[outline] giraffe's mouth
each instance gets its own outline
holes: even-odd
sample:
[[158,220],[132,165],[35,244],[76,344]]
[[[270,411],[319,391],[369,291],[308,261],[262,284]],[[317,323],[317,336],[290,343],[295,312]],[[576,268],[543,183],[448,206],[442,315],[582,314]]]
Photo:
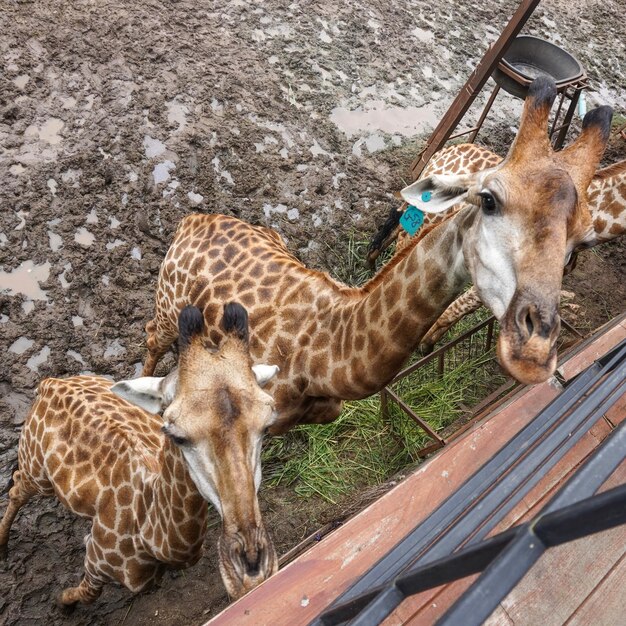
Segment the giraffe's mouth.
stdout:
[[277,556],[272,542],[264,527],[254,527],[248,532],[231,534],[223,533],[218,542],[219,565],[222,579],[231,598],[236,599],[242,596],[265,580],[278,570]]
[[555,372],[557,360],[556,340],[560,330],[560,318],[558,312],[558,301],[542,306],[516,295],[501,322],[501,330],[497,347],[498,359],[502,367],[515,379],[525,384],[538,384],[546,381]]
[[517,350],[502,334],[498,341],[497,349],[499,362],[508,374],[523,384],[538,384],[546,381],[552,376],[556,368],[557,360],[556,346],[533,340]]

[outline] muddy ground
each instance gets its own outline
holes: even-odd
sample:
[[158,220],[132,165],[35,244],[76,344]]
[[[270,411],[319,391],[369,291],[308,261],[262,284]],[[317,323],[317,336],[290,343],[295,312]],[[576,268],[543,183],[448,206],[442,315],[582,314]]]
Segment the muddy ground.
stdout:
[[[144,326],[151,316],[157,270],[178,221],[191,211],[223,212],[277,228],[300,257],[314,267],[336,270],[345,254],[348,237],[365,238],[382,222],[419,146],[517,3],[486,0],[480,3],[411,1],[211,2],[141,0],[137,2],[0,0],[0,344],[3,354],[0,383],[0,484],[5,485],[14,461],[19,429],[39,379],[90,371],[121,378],[135,375],[144,355]],[[166,577],[161,588],[135,597],[110,585],[95,606],[64,618],[52,607],[52,597],[62,585],[77,583],[83,560],[82,538],[88,526],[49,499],[25,507],[12,529],[9,560],[0,566],[0,622],[4,624],[159,624],[200,623],[227,603],[216,567],[214,532],[208,535],[206,557],[192,570]],[[546,0],[537,10],[524,32],[548,38],[577,55],[590,75],[589,103],[609,103],[624,115],[626,24],[621,0],[586,1]],[[624,309],[624,245],[615,243],[585,257],[565,286],[577,293],[575,322],[587,331]],[[281,554],[326,521],[342,516],[342,508],[300,499],[289,489],[262,489],[262,507]],[[501,96],[484,132],[486,141],[504,151],[516,125],[520,102]],[[623,144],[614,142],[612,160],[626,156]]]

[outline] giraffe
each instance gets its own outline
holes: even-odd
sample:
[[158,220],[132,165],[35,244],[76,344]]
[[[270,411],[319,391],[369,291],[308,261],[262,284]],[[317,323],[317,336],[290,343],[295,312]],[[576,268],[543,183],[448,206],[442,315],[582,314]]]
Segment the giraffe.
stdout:
[[[253,366],[249,355],[247,313],[240,304],[226,304],[222,322],[225,337],[217,349],[203,335],[205,323],[198,308],[186,306],[179,315],[179,367],[163,378],[141,378],[115,383],[99,376],[79,376],[63,379],[47,378],[40,383],[36,399],[24,425],[19,442],[18,468],[13,475],[8,505],[0,526],[0,547],[6,551],[10,528],[19,509],[34,495],[54,496],[74,513],[92,520],[91,530],[85,539],[84,577],[78,586],[64,589],[56,600],[62,608],[95,601],[108,581],[117,581],[136,593],[158,580],[166,568],[185,568],[199,561],[207,529],[208,499],[222,516],[223,526],[218,546],[220,572],[229,594],[237,598],[277,570],[276,553],[262,521],[256,494],[261,479],[260,456],[262,434],[275,416],[273,398],[260,388],[276,374],[276,366]],[[154,414],[164,409],[163,417]]]
[[[176,339],[175,316],[187,300],[202,309],[207,320],[213,318],[217,300],[236,294],[249,310],[252,329],[251,352],[255,360],[270,360],[281,367],[271,387],[279,416],[268,432],[281,433],[298,423],[326,423],[338,417],[343,400],[363,398],[380,390],[395,376],[425,333],[471,278],[478,287],[482,298],[502,322],[497,348],[501,365],[518,380],[530,384],[547,380],[556,366],[555,342],[559,330],[558,299],[564,261],[573,249],[590,238],[593,231],[584,193],[606,145],[612,113],[608,106],[588,112],[578,141],[559,153],[553,152],[547,137],[547,115],[557,93],[553,82],[543,77],[533,82],[524,105],[519,133],[504,162],[498,166],[468,175],[431,176],[402,190],[404,197],[413,204],[427,190],[433,198],[423,209],[437,214],[463,199],[471,200],[473,207],[452,217],[394,257],[374,278],[360,288],[350,288],[300,263],[269,229],[222,215],[189,215],[181,221],[159,272],[154,318],[146,325],[148,352],[143,374],[151,375],[160,358]],[[219,329],[213,328],[209,335],[219,338]]]
[[[587,190],[588,204],[594,228],[594,238],[584,244],[586,248],[615,239],[626,232],[626,159],[596,172]],[[489,150],[473,144],[458,144],[447,148],[437,153],[425,171],[427,175],[447,173],[471,173],[480,169],[486,164],[497,165],[503,159]],[[427,354],[431,352],[436,342],[456,323],[465,316],[477,310],[482,304],[475,288],[471,287],[451,304],[422,339],[419,346],[420,353]],[[412,237],[418,239],[424,236],[432,227],[468,206],[468,202],[460,202],[442,213],[436,215],[439,219],[437,223],[426,215],[424,221],[425,225]],[[404,229],[396,228],[389,230],[393,223],[391,216],[384,228],[388,242],[397,236],[396,253],[409,244],[412,239]],[[565,267],[566,272],[572,271],[575,267],[577,251],[574,251],[570,260]],[[379,233],[376,238],[380,240],[386,236]]]

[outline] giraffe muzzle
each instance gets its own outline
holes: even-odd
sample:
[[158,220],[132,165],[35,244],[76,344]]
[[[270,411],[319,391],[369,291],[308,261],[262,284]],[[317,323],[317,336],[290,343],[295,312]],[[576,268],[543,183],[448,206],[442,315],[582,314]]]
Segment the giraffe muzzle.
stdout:
[[274,546],[263,526],[251,529],[247,532],[230,534],[225,533],[220,537],[218,545],[220,572],[229,595],[233,598],[239,598],[265,580],[278,570],[278,561]]
[[545,301],[516,293],[507,312],[501,322],[501,329],[497,348],[499,363],[515,379],[525,384],[537,384],[546,381],[555,371],[557,362],[556,341],[560,331],[560,319],[558,311],[558,302]]

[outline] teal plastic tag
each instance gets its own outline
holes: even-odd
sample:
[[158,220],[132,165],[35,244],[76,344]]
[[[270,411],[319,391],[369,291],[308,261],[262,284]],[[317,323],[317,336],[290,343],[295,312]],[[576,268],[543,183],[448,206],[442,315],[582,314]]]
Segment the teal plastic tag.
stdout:
[[419,209],[413,205],[409,205],[402,215],[399,222],[402,228],[412,237],[421,227],[424,221],[424,213]]

